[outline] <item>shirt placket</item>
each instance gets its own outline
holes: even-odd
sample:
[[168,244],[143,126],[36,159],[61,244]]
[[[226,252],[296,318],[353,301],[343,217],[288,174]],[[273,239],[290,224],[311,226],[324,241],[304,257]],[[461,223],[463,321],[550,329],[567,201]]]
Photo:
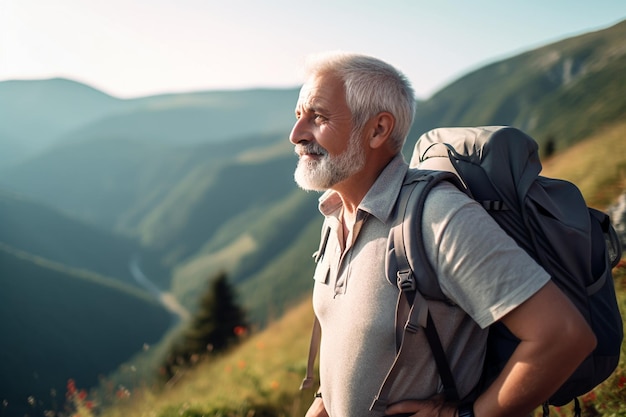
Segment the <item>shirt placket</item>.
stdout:
[[[357,219],[352,230],[349,232],[345,248],[342,253],[340,244],[336,246],[336,255],[339,255],[338,272],[334,290],[335,297],[341,294],[345,294],[347,285],[351,272],[352,255],[354,246],[357,238],[367,217],[367,212],[360,210],[357,213]],[[338,235],[338,241],[342,243],[342,227],[340,226],[337,231]]]

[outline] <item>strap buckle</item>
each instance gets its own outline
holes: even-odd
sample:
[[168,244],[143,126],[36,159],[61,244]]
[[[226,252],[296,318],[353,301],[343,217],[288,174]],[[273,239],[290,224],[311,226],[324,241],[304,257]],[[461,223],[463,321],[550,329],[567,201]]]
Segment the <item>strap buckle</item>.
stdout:
[[409,269],[404,271],[397,271],[397,284],[401,291],[415,291],[417,288],[416,281],[413,274]]

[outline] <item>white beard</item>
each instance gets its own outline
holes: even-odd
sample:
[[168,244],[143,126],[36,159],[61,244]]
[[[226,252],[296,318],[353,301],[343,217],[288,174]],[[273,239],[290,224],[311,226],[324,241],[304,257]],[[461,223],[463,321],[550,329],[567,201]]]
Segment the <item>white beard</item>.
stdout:
[[300,188],[310,191],[324,191],[330,188],[334,185],[348,178],[362,169],[365,163],[365,152],[361,145],[359,131],[351,134],[347,149],[339,155],[334,157],[330,157],[325,149],[316,144],[308,145],[296,145],[296,153],[298,153],[298,146],[306,148],[308,152],[315,153],[320,155],[320,159],[299,160],[294,176],[296,182]]

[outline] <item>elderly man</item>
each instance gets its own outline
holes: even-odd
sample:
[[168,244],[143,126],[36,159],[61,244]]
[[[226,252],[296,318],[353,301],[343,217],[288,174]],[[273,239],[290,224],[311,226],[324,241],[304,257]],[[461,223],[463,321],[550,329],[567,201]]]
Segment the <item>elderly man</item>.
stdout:
[[[439,376],[425,338],[414,349],[423,353],[411,369],[405,369],[394,383],[387,411],[374,411],[369,408],[396,355],[394,318],[398,288],[387,280],[385,268],[386,245],[394,208],[408,167],[400,153],[413,120],[415,101],[410,83],[397,69],[373,57],[351,54],[331,54],[311,62],[295,109],[296,121],[290,136],[299,160],[295,173],[296,183],[305,190],[324,191],[318,206],[325,219],[314,279],[313,304],[322,332],[320,351],[320,388],[306,416],[357,417],[391,415],[466,417],[524,416],[548,398],[595,347],[595,338],[583,317],[540,267],[506,235],[483,209],[451,184],[438,185],[427,197],[423,220],[423,240],[442,289],[454,304],[440,303],[431,310],[442,318],[438,330],[448,354],[463,406],[442,399]],[[499,320],[522,341],[497,379],[477,397],[472,392],[479,378],[486,347],[486,328]]]

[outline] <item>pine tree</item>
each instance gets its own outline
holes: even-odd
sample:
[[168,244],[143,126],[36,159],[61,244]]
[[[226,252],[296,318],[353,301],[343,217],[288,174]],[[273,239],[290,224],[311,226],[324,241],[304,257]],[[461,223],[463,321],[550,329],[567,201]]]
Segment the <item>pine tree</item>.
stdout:
[[247,327],[244,311],[237,305],[234,289],[230,284],[226,273],[221,272],[210,282],[210,288],[200,300],[198,312],[194,318],[191,326],[185,337],[185,344],[192,353],[200,354],[208,351],[215,352],[222,351],[234,343],[238,338],[242,329]]
[[542,149],[542,154],[543,158],[547,159],[554,155],[554,154],[556,150],[556,138],[552,135],[551,135],[547,137],[547,138],[544,142]]
[[241,336],[247,332],[248,326],[244,310],[237,304],[235,292],[229,281],[226,273],[220,272],[214,278],[210,280],[209,287],[199,301],[199,306],[197,312],[193,318],[189,327],[172,347],[164,364],[164,369],[168,379],[172,377],[178,369],[193,365],[197,359],[208,354],[220,352],[236,343]]

